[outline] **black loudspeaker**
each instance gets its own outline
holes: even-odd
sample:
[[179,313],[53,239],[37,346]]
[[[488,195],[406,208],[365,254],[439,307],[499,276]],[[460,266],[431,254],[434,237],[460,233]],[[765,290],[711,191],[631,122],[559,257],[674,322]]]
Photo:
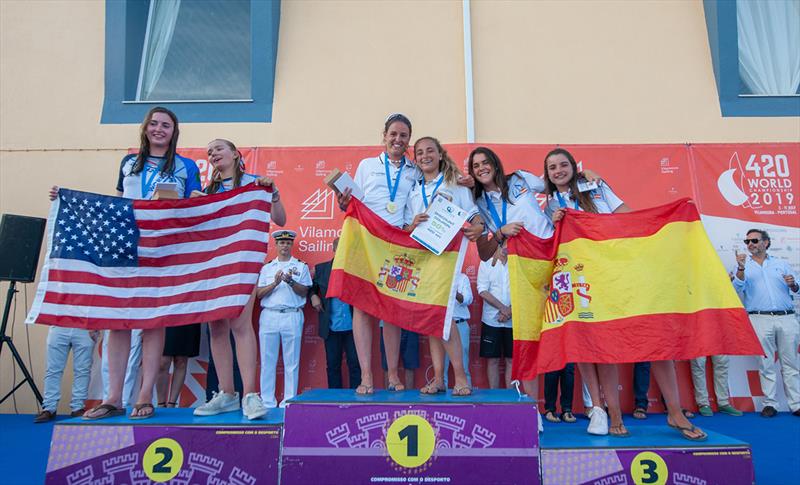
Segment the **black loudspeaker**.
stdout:
[[14,281],[27,283],[34,282],[47,219],[9,214],[4,214],[0,223],[0,281]]

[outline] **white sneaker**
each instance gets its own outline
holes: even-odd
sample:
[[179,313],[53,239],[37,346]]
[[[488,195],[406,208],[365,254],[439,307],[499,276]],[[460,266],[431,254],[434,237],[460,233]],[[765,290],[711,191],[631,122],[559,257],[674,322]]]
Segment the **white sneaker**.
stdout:
[[243,414],[247,419],[252,420],[263,417],[267,413],[267,409],[258,393],[249,393],[243,398],[242,407]]
[[595,435],[607,435],[609,431],[607,413],[602,408],[595,406],[590,412],[590,423],[587,429],[587,433]]
[[238,391],[232,394],[228,394],[223,392],[215,392],[211,400],[195,409],[193,413],[196,416],[212,416],[222,413],[235,411],[240,408]]
[[537,417],[538,432],[539,434],[543,433],[544,428],[543,427],[541,414],[538,413],[538,412],[536,413]]

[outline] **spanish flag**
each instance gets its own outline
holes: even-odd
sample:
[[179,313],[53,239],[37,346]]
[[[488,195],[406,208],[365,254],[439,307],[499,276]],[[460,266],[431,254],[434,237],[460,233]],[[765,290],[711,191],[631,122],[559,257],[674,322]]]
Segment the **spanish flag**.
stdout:
[[617,363],[684,359],[713,355],[761,355],[762,349],[727,273],[706,234],[694,203],[687,198],[666,205],[629,213],[595,214],[569,210],[550,240],[542,240],[526,232],[508,240],[514,335],[513,371],[516,379],[531,379],[541,373],[562,369],[569,362]]
[[354,198],[348,206],[332,268],[327,296],[335,297],[384,321],[411,331],[448,339],[451,325],[453,302],[456,294],[455,276],[461,270],[467,245],[465,237],[457,235],[441,255],[437,256],[409,237],[409,233],[390,225]]

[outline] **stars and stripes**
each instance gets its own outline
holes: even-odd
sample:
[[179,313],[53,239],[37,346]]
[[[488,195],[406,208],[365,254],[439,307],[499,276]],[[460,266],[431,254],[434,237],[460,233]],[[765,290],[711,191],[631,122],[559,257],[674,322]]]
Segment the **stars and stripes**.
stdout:
[[160,201],[141,201],[61,189],[51,208],[48,235],[48,257],[43,268],[38,291],[26,322],[95,329],[149,328],[187,324],[237,316],[251,296],[267,252],[272,192],[262,187],[249,185],[238,190],[192,199]]

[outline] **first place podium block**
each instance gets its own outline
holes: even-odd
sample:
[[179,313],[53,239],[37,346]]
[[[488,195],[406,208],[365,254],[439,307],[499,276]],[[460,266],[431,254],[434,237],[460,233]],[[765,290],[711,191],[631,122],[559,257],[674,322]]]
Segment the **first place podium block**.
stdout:
[[162,409],[158,408],[154,417],[142,420],[131,420],[125,416],[89,421],[78,418],[57,423],[54,428],[45,480],[47,484],[90,485],[141,485],[166,482],[177,485],[236,485],[275,484],[279,482],[279,458],[284,410],[271,410],[264,420],[247,421],[239,411],[207,417],[194,417],[191,409],[183,408]]
[[421,395],[417,389],[399,392],[377,391],[373,395],[359,396],[351,390],[316,389],[306,392],[289,402],[286,409],[281,478],[281,484],[449,483],[539,484],[537,413],[534,402],[512,390],[476,390],[470,397],[452,397],[449,392],[435,395]]

